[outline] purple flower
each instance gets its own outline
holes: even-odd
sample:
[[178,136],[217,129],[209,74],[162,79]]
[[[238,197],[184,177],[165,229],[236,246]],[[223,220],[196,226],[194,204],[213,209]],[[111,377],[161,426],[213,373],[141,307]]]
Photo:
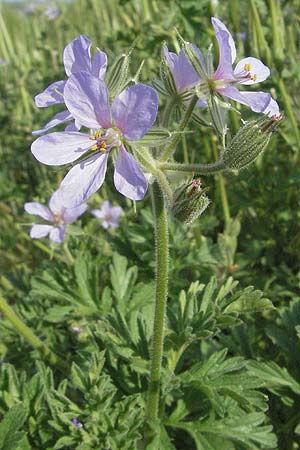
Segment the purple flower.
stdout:
[[73,418],[71,421],[73,425],[77,428],[81,428],[79,429],[83,428],[83,424],[76,418]]
[[234,69],[232,66],[236,57],[236,48],[232,36],[225,25],[219,19],[212,17],[212,23],[216,33],[216,37],[219,47],[219,63],[217,69],[213,75],[208,74],[208,82],[210,91],[219,93],[223,96],[231,99],[248,106],[255,112],[267,114],[270,116],[280,116],[278,104],[272,99],[270,93],[260,92],[251,92],[239,91],[237,86],[242,85],[251,85],[265,80],[270,74],[269,68],[262,63],[259,59],[251,57],[244,58],[238,62]]
[[44,237],[49,235],[50,240],[57,243],[61,243],[64,239],[67,224],[72,222],[87,210],[87,204],[82,204],[75,208],[66,209],[63,205],[62,200],[61,191],[57,190],[52,195],[49,202],[49,207],[37,202],[33,202],[25,203],[24,208],[27,213],[38,216],[51,223],[51,225],[41,224],[33,224],[33,225],[30,231],[30,238],[36,239]]
[[37,7],[37,4],[33,2],[31,2],[23,8],[23,11],[25,15],[29,15],[33,14],[33,13]]
[[102,221],[102,224],[101,224],[104,229],[108,229],[109,227],[113,228],[117,228],[119,225],[118,221],[119,223],[120,214],[121,216],[123,209],[119,206],[112,206],[110,202],[107,200],[102,204],[100,209],[95,209],[90,212],[94,215],[94,216]]
[[57,6],[53,5],[50,5],[45,9],[44,14],[49,20],[53,20],[60,16],[60,10]]
[[6,60],[2,58],[0,58],[0,66],[6,66],[8,64]]
[[[107,64],[107,55],[103,52],[98,47],[92,59],[91,56],[91,42],[85,35],[80,35],[65,47],[63,54],[63,61],[66,75],[69,76],[81,71],[85,71],[90,73],[103,81],[105,75]],[[64,79],[53,83],[42,92],[35,97],[35,103],[37,107],[42,108],[58,104],[64,104],[64,99],[63,95],[66,82]],[[37,135],[41,134],[60,124],[72,121],[74,119],[68,110],[63,111],[58,113],[42,128],[33,132],[32,134]],[[75,120],[75,124],[68,125],[68,131],[70,131],[70,126],[72,131],[80,129],[81,125],[78,121]]]
[[156,92],[153,88],[143,84],[138,84],[127,88],[114,99],[110,108],[108,91],[104,82],[86,72],[81,72],[70,76],[64,89],[64,96],[66,105],[72,116],[84,126],[93,130],[93,135],[76,132],[57,132],[39,137],[31,146],[31,150],[35,157],[41,162],[48,165],[61,165],[73,162],[90,150],[91,155],[73,167],[62,181],[61,186],[64,204],[68,207],[74,207],[84,202],[101,187],[104,181],[107,165],[107,160],[112,147],[119,150],[114,173],[114,183],[117,190],[122,194],[132,200],[141,200],[147,191],[148,183],[139,165],[135,159],[124,147],[124,142],[136,141],[142,138],[151,127],[156,119],[158,107],[158,97]]
[[245,41],[247,36],[247,34],[244,30],[243,32],[239,32],[238,31],[237,36],[240,40]]
[[181,93],[195,86],[199,80],[199,76],[190,63],[187,58],[182,48],[178,54],[171,52],[170,53],[166,44],[164,44],[164,53],[166,61],[173,76],[174,80],[178,93]]
[[237,86],[254,84],[265,80],[270,75],[270,70],[259,59],[251,57],[245,58],[238,62],[235,68],[232,67],[236,57],[236,48],[232,36],[225,25],[219,19],[212,17],[212,23],[216,33],[216,37],[219,45],[219,63],[216,71],[214,73],[212,58],[210,52],[205,59],[201,52],[196,46],[192,45],[192,48],[198,59],[201,69],[201,77],[196,72],[186,57],[182,49],[178,55],[168,51],[168,47],[164,46],[165,57],[174,79],[179,94],[194,87],[204,96],[197,103],[198,108],[207,106],[207,99],[209,95],[216,93],[246,105],[256,112],[261,112],[270,116],[280,116],[278,104],[271,97],[270,93],[260,92],[249,92],[239,91]]

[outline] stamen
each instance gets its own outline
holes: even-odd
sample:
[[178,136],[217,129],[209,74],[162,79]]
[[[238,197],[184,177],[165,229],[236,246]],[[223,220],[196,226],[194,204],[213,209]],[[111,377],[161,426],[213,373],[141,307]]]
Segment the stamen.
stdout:
[[105,141],[104,141],[97,143],[90,148],[90,150],[95,151],[100,150],[98,151],[105,152],[106,150],[106,146],[107,146]]
[[248,71],[248,73],[251,69],[251,65],[249,64],[245,64],[244,66],[244,70]]
[[254,74],[252,75],[251,76],[251,80],[256,81],[257,77],[257,76],[258,75]]

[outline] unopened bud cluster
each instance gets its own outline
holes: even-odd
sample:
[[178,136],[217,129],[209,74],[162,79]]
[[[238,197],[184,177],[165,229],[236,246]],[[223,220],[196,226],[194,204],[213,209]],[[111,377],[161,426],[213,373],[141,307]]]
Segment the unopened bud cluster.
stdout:
[[266,147],[269,142],[273,132],[281,118],[282,117],[273,116],[272,118],[266,117],[246,123],[233,138],[231,144],[223,151],[222,158],[227,168],[232,169],[241,169],[252,163]]
[[171,212],[172,212],[173,217],[182,223],[186,224],[190,224],[200,216],[205,210],[208,206],[210,202],[209,198],[205,195],[205,190],[202,189],[200,179],[195,179],[191,181],[182,185],[175,190],[173,203]]

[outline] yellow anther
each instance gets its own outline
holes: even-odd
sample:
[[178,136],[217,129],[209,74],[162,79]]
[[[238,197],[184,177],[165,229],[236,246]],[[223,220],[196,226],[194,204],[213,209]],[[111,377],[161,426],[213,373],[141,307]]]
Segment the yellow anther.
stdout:
[[257,75],[255,74],[251,76],[251,80],[256,81],[257,77]]
[[97,143],[90,148],[90,150],[94,151],[98,150],[102,152],[105,152],[106,148],[106,143],[107,142],[103,141],[99,143]]
[[245,64],[244,67],[245,71],[248,71],[248,73],[251,69],[251,65],[249,64]]
[[99,149],[100,151],[105,152],[106,148],[106,142],[104,141],[102,142],[101,143]]
[[101,131],[97,131],[94,136],[95,139],[99,139],[101,136]]

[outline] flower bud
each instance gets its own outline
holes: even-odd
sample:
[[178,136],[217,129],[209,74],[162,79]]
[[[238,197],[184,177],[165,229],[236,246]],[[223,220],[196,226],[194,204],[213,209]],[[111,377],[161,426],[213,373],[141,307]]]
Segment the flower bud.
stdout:
[[274,116],[271,118],[265,116],[262,118],[246,123],[233,138],[231,144],[223,151],[222,158],[227,168],[232,169],[241,169],[252,163],[258,156],[262,152],[263,152],[269,142],[273,132],[281,118],[281,116]]
[[126,54],[122,54],[116,58],[116,59],[106,76],[106,83],[109,90],[110,94],[114,96],[120,93],[125,87],[128,80],[129,65],[130,61],[130,57],[132,50],[131,50]]
[[168,95],[175,96],[177,96],[177,90],[175,81],[172,73],[164,57],[161,61],[160,66],[160,77],[163,82],[163,84],[164,88]]
[[174,218],[180,222],[189,225],[201,215],[208,206],[210,202],[209,198],[205,194],[206,190],[202,189],[200,179],[195,179],[191,181],[182,185],[175,190],[174,195],[173,203],[171,211]]

